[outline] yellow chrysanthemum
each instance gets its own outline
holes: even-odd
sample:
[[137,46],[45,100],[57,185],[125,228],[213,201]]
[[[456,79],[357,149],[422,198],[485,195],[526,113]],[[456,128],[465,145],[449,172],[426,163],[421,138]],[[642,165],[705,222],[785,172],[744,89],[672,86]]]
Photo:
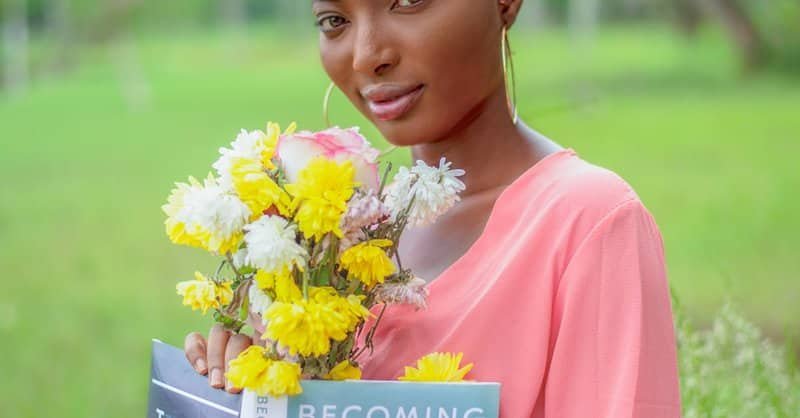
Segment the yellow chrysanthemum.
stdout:
[[302,393],[302,388],[300,384],[301,372],[301,368],[299,364],[285,361],[273,361],[270,365],[266,372],[264,383],[261,388],[257,388],[255,392],[262,393],[266,393],[272,396],[293,395]]
[[[280,125],[271,121],[267,123],[266,133],[259,139],[258,144],[262,147],[261,156],[261,163],[264,169],[271,170],[275,169],[276,167],[273,161],[275,154],[278,141],[281,135]],[[296,128],[296,123],[292,122],[283,133],[285,135],[289,135],[295,132]]]
[[265,210],[274,205],[282,215],[286,216],[290,215],[289,208],[291,201],[290,196],[265,172],[261,162],[246,158],[237,158],[232,161],[231,170],[232,182],[235,190],[240,199],[245,203],[252,212],[251,220],[259,218]]
[[266,370],[269,366],[271,361],[266,355],[267,353],[265,348],[257,345],[251,345],[234,359],[230,361],[225,377],[237,388],[243,388],[252,389],[259,386]]
[[371,316],[375,316],[363,305],[363,300],[366,299],[366,295],[348,295],[347,297],[342,299],[347,303],[341,303],[340,306],[347,314],[351,319],[351,323],[348,328],[352,330],[359,323],[361,319],[365,319]]
[[304,169],[299,172],[297,182],[286,185],[286,191],[293,196],[291,207],[292,212],[297,211],[294,218],[298,223],[300,231],[308,238],[313,238],[318,241],[322,239],[324,235],[331,232],[341,238],[343,234],[340,228],[340,221],[347,208],[347,201],[351,198],[358,183],[354,182],[355,170],[352,162],[346,161],[341,163],[322,157],[313,158]]
[[275,296],[275,301],[284,302],[290,302],[302,299],[302,291],[295,282],[290,270],[286,269],[278,273],[272,273],[262,270],[258,270],[254,277],[256,285],[261,289],[270,293]]
[[349,360],[344,360],[333,367],[324,377],[324,379],[333,380],[337,380],[337,381],[350,379],[351,380],[360,380],[362,376],[362,372],[361,369],[352,364]]
[[[268,170],[272,170],[276,168],[273,159],[275,153],[278,140],[281,134],[281,132],[279,124],[272,122],[268,122],[267,125],[266,133],[260,142],[263,147],[261,154],[261,162],[263,167]],[[283,134],[292,134],[296,129],[296,124],[292,122]]]
[[350,276],[354,277],[362,282],[369,288],[378,283],[383,283],[386,277],[395,272],[395,267],[383,248],[392,246],[392,241],[383,239],[376,239],[360,243],[344,251],[340,257],[340,263],[341,267],[347,270]]
[[195,272],[195,280],[185,281],[181,282],[176,285],[177,293],[183,297],[183,305],[191,306],[193,310],[202,310],[203,315],[211,308],[219,308],[231,302],[233,294],[230,281],[225,282],[218,284],[210,280],[199,272]]
[[294,280],[293,276],[288,272],[285,274],[280,274],[275,277],[275,291],[276,301],[283,302],[290,302],[302,299],[302,292],[301,290]]
[[309,292],[309,298],[320,304],[324,304],[348,318],[346,327],[348,331],[352,331],[360,321],[362,319],[366,319],[373,314],[362,304],[367,295],[347,295],[347,297],[340,296],[333,287],[326,286],[322,287],[310,287]]
[[301,368],[297,363],[268,359],[266,349],[260,346],[254,345],[249,347],[230,362],[225,376],[235,387],[253,390],[261,396],[268,395],[272,396],[295,395],[303,392],[300,384]]
[[258,269],[254,277],[255,282],[260,289],[265,290],[274,290],[277,274]]
[[424,356],[418,360],[416,368],[406,366],[404,375],[397,380],[412,381],[451,382],[463,381],[464,377],[473,367],[472,362],[460,368],[460,364],[463,353],[456,354],[435,352]]
[[165,229],[169,239],[175,244],[202,248],[206,247],[202,238],[201,237],[211,235],[197,228],[193,232],[187,231],[185,223],[179,221],[174,218],[170,217],[165,222]]
[[341,341],[347,337],[348,327],[352,320],[329,304],[319,303],[312,299],[300,299],[291,303],[283,302],[276,302],[271,305],[264,314],[267,324],[264,337],[277,341],[289,349],[291,355],[318,356],[327,354],[331,348],[330,340]]
[[212,234],[206,230],[202,230],[194,234],[203,244],[203,248],[215,254],[225,254],[229,252],[235,252],[243,240],[244,234],[239,232],[236,232],[228,236],[222,236],[222,237]]
[[181,245],[187,245],[197,247],[203,247],[203,242],[194,234],[198,231],[188,231],[186,225],[185,221],[180,215],[185,206],[184,201],[187,195],[192,189],[196,189],[200,187],[199,183],[195,178],[189,177],[189,183],[176,183],[176,188],[171,191],[167,199],[167,203],[162,206],[162,210],[167,216],[165,223],[165,229],[169,238],[173,243]]

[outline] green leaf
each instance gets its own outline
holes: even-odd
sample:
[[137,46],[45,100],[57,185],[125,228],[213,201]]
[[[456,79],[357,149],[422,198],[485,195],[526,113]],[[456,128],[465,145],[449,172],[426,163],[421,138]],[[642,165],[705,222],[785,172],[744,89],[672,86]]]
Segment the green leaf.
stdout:
[[[241,321],[245,321],[247,318],[249,314],[249,297],[243,297],[243,300],[241,304],[239,318]],[[255,284],[250,284],[253,285]]]

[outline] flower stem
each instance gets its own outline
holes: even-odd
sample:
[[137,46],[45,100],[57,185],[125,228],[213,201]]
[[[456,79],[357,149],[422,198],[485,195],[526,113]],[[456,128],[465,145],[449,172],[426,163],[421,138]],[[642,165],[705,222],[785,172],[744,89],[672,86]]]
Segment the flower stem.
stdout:
[[222,260],[215,273],[214,276],[215,281],[218,280],[220,272],[227,262],[227,260]]
[[302,288],[303,296],[305,300],[308,300],[309,275],[307,268],[303,273],[302,284]]
[[237,278],[241,279],[242,275],[241,274],[235,266],[233,260],[232,256],[230,252],[229,251],[226,255],[227,261]]
[[381,319],[382,318],[387,307],[387,303],[384,303],[380,312],[375,322],[365,338],[365,344],[351,359],[355,361],[367,348],[370,348],[370,352],[372,353],[372,339]]

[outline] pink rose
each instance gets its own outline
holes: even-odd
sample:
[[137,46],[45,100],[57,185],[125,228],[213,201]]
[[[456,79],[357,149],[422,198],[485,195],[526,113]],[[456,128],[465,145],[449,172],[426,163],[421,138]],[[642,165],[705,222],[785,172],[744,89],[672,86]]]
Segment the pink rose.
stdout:
[[355,180],[367,189],[377,190],[379,186],[378,164],[377,160],[379,153],[359,132],[357,127],[342,129],[338,127],[334,127],[318,132],[304,131],[281,136],[278,142],[276,152],[277,156],[289,182],[295,182],[300,171],[315,157],[322,156],[338,162],[350,161],[355,169]]

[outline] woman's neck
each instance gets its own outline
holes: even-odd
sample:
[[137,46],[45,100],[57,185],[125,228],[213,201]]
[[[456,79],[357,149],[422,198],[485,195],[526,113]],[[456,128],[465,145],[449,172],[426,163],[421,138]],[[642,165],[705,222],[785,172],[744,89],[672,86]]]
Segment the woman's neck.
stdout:
[[444,157],[451,162],[453,168],[465,169],[466,173],[461,179],[466,184],[466,190],[460,194],[465,197],[508,184],[526,169],[537,161],[536,135],[520,121],[515,127],[507,110],[504,90],[501,90],[479,105],[463,120],[443,138],[423,144],[414,145],[411,150],[414,161],[421,160],[432,166],[438,166],[440,158]]

